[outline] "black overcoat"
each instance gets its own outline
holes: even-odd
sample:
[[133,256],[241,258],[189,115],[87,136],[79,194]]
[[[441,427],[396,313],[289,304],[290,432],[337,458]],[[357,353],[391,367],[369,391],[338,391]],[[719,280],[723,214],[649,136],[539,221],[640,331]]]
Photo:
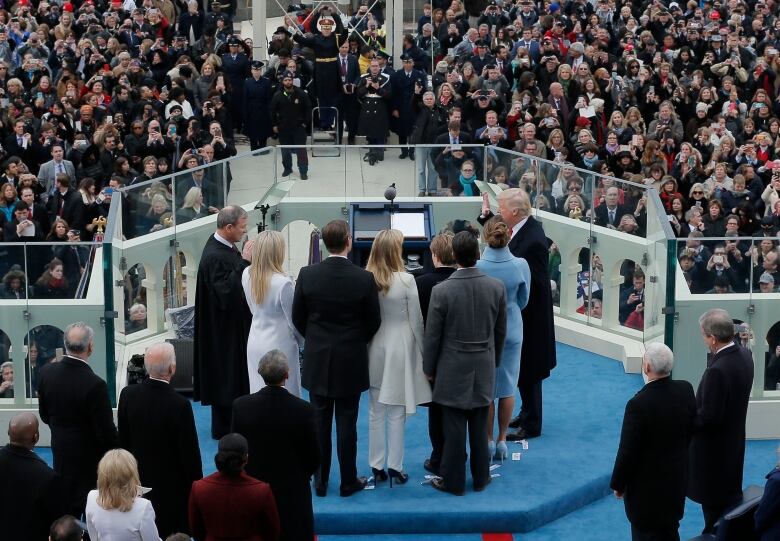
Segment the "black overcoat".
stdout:
[[710,357],[709,365],[702,377],[696,394],[697,412],[694,433],[690,447],[690,471],[688,497],[701,504],[715,506],[724,505],[742,494],[742,487],[746,432],[745,425],[754,367],[750,351],[734,343]]
[[232,431],[243,435],[249,441],[249,460],[245,469],[247,474],[270,484],[275,498],[280,520],[281,532],[280,541],[312,540],[314,535],[314,526],[311,496],[310,479],[319,465],[320,459],[314,416],[314,408],[307,402],[290,394],[284,387],[266,386],[254,394],[238,398],[233,404]]
[[244,134],[251,139],[263,139],[271,136],[272,130],[270,112],[270,105],[273,94],[273,87],[271,81],[265,77],[261,77],[257,79],[250,77],[244,81],[243,102],[243,110],[245,117]]
[[133,454],[137,461],[142,486],[153,489],[146,496],[153,504],[158,531],[162,539],[175,532],[190,533],[187,516],[191,484],[202,477],[202,464],[192,408],[189,400],[176,392],[168,382],[146,379],[142,383],[125,387],[121,393],[118,406],[118,427],[121,446]]

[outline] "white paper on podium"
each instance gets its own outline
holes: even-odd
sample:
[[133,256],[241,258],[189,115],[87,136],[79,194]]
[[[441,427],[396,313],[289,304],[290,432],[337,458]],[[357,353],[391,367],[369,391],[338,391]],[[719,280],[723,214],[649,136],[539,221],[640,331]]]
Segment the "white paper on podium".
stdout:
[[391,228],[402,232],[404,238],[426,238],[425,229],[424,213],[412,212],[414,213],[395,213],[391,215]]

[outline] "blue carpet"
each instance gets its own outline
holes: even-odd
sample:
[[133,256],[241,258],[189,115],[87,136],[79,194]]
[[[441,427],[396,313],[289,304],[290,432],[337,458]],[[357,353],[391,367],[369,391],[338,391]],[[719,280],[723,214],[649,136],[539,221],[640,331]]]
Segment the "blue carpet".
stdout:
[[[436,541],[446,539],[453,541],[478,541],[480,532],[514,532],[514,540],[597,539],[606,541],[628,538],[628,526],[622,504],[607,494],[625,403],[642,385],[641,376],[625,374],[620,363],[579,349],[558,344],[559,366],[545,383],[545,432],[542,437],[532,440],[526,452],[518,445],[510,445],[510,452],[522,452],[521,461],[507,461],[493,472],[499,474],[486,492],[469,492],[461,498],[439,493],[421,483],[426,473],[421,466],[430,451],[427,433],[427,410],[422,408],[407,420],[405,470],[412,476],[408,484],[390,489],[387,483],[344,500],[338,496],[338,467],[334,456],[328,497],[314,499],[316,526],[320,541],[350,540],[367,541],[370,533],[372,541]],[[763,484],[763,475],[774,465],[776,442],[749,442],[745,468],[745,483]],[[210,410],[195,402],[193,406],[206,474],[213,473],[216,442],[210,438]],[[361,405],[359,424],[358,469],[364,475],[371,472],[367,464],[367,423],[368,401],[366,392]],[[690,501],[680,530],[684,540],[701,530],[701,510]],[[52,461],[48,447],[35,450],[47,461]]]

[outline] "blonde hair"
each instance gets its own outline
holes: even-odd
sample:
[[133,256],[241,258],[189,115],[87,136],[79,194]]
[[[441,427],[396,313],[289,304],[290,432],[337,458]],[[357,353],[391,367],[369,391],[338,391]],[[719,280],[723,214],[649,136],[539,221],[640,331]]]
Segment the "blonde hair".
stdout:
[[528,193],[519,188],[511,188],[498,193],[498,200],[505,200],[508,208],[513,210],[516,209],[519,211],[521,217],[527,217],[531,215],[532,209]]
[[381,230],[374,240],[369,257],[366,269],[372,273],[380,292],[386,294],[392,284],[394,272],[401,272],[405,271],[402,255],[403,234],[399,231],[394,229]]
[[182,206],[182,209],[189,208],[193,208],[197,202],[202,192],[200,188],[196,187],[190,188],[185,196]]
[[285,253],[285,245],[284,236],[278,231],[267,230],[262,232],[255,238],[254,243],[249,274],[252,294],[256,303],[261,304],[270,288],[272,274],[277,273],[284,273],[283,269]]
[[97,487],[98,491],[97,502],[103,509],[108,510],[117,509],[122,512],[127,512],[132,509],[140,484],[137,462],[131,453],[123,449],[114,449],[107,452],[100,461],[98,465],[98,472]]

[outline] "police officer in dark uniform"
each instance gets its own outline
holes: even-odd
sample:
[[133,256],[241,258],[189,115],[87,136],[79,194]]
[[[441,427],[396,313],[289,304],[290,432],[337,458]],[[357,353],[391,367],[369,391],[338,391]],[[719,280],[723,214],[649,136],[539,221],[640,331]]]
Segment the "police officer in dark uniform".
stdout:
[[[282,86],[272,98],[270,112],[274,132],[279,135],[279,145],[306,145],[306,126],[311,113],[311,103],[307,93],[293,85],[294,74],[287,70],[282,76]],[[308,155],[305,147],[296,149],[298,169],[302,180],[308,180]],[[289,176],[292,171],[292,149],[282,148],[283,177]]]
[[[233,96],[239,97],[243,96],[244,81],[249,76],[249,58],[242,51],[241,42],[238,36],[232,35],[227,39],[228,49],[228,53],[222,54],[222,68],[231,87]],[[236,131],[241,131],[243,124],[242,101],[240,98],[230,100],[230,110],[233,127]]]
[[[381,145],[386,143],[388,127],[388,107],[392,92],[392,87],[389,76],[382,73],[377,59],[371,59],[369,71],[361,77],[357,89],[357,94],[362,103],[358,126],[358,134],[366,136],[368,144],[375,145]],[[371,165],[384,159],[384,150],[380,148],[371,148],[364,158]]]
[[[414,61],[411,56],[405,54],[401,55],[403,69],[393,73],[390,79],[392,87],[392,129],[398,136],[400,145],[406,144],[412,132],[416,118],[412,103],[414,97],[416,84],[426,89],[427,79],[423,72],[413,68]],[[401,160],[408,157],[414,161],[414,149],[402,149],[400,156]]]
[[395,71],[388,62],[391,57],[384,49],[377,50],[376,57],[379,61],[380,65],[380,72],[390,77]]
[[242,108],[246,117],[246,122],[244,128],[245,135],[249,138],[251,151],[264,147],[271,132],[270,104],[273,97],[273,89],[271,81],[262,75],[263,61],[251,61],[251,76],[245,80],[244,87]]
[[319,29],[321,33],[315,35],[309,34],[305,35],[297,34],[293,37],[294,41],[303,46],[311,48],[315,55],[314,83],[319,109],[319,124],[322,129],[329,129],[333,126],[335,114],[333,108],[337,107],[337,100],[341,90],[341,76],[337,59],[339,55],[339,36],[345,35],[341,21],[339,17],[331,17],[329,6],[323,6],[318,15],[318,20],[312,22],[312,26]]

